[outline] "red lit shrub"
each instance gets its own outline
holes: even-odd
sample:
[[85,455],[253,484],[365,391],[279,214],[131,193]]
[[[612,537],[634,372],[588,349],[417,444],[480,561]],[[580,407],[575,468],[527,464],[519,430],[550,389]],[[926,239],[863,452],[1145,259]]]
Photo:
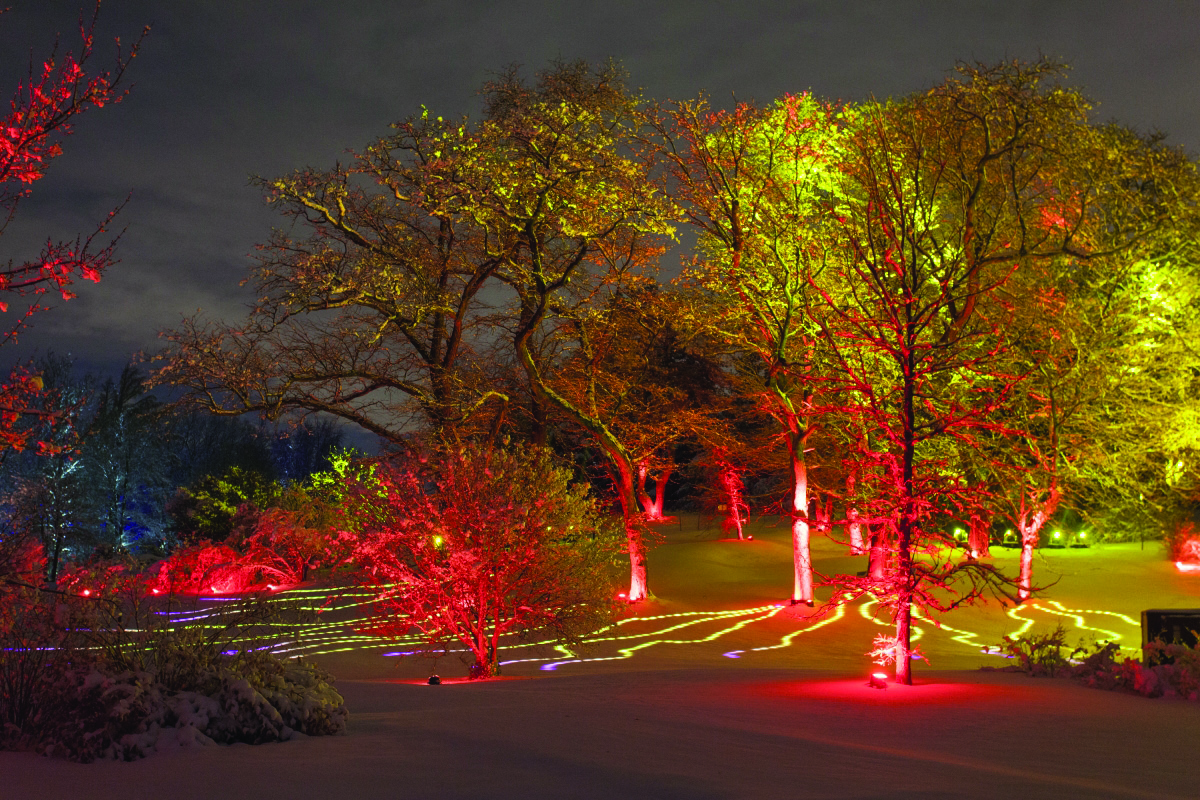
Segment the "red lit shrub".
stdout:
[[1120,647],[1110,641],[1098,644],[1072,668],[1071,674],[1093,688],[1130,691],[1149,697],[1176,697],[1192,701],[1200,701],[1200,649],[1181,644],[1153,641],[1146,644],[1144,652],[1149,665],[1135,658],[1120,659]]
[[191,546],[180,550],[159,564],[157,578],[153,587],[163,593],[196,594],[225,594],[242,592],[255,588],[252,570],[247,569],[240,561],[241,555],[229,545],[204,543]]
[[252,532],[245,541],[244,550],[239,562],[259,580],[275,584],[298,584],[308,579],[310,570],[323,567],[334,567],[340,565],[348,555],[353,537],[348,533],[312,523],[301,512],[274,507],[262,512],[255,521]]
[[1200,534],[1192,522],[1187,521],[1173,527],[1164,538],[1164,544],[1167,548],[1169,559],[1174,562],[1200,565]]
[[568,646],[578,646],[582,636],[610,623],[615,612],[615,586],[610,572],[619,539],[618,534],[599,513],[583,486],[571,484],[568,472],[553,465],[546,451],[508,452],[467,449],[380,466],[372,480],[358,484],[347,503],[359,537],[354,556],[364,580],[376,590],[374,609],[378,632],[399,636],[416,628],[434,648],[456,640],[466,646],[475,658],[470,677],[488,677],[499,673],[497,651],[502,636],[536,631]]

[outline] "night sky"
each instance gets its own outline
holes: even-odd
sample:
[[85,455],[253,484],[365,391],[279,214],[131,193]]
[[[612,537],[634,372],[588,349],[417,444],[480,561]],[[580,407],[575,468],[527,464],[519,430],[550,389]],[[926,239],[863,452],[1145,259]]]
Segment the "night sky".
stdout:
[[[707,92],[720,104],[732,97],[769,101],[787,92],[810,90],[825,98],[849,100],[906,94],[938,83],[957,60],[1060,58],[1074,67],[1070,83],[1096,102],[1096,120],[1116,120],[1141,130],[1159,129],[1194,155],[1200,152],[1200,3],[1189,0],[1001,0],[997,2],[870,2],[866,0],[559,2],[261,1],[105,0],[99,27],[96,66],[112,63],[115,35],[131,41],[145,23],[154,28],[131,70],[132,92],[123,104],[84,113],[56,162],[0,242],[0,258],[27,259],[47,237],[66,238],[88,231],[131,191],[119,223],[127,227],[116,264],[99,285],[77,284],[78,298],[38,317],[17,346],[5,347],[0,367],[49,349],[74,356],[82,369],[118,371],[134,351],[158,348],[157,333],[199,309],[229,321],[242,319],[249,293],[238,286],[250,263],[248,255],[282,218],[265,208],[248,176],[272,177],[305,166],[323,167],[388,132],[388,124],[418,111],[422,103],[444,117],[479,113],[478,89],[492,72],[517,62],[531,73],[554,59],[619,60],[648,97],[664,100]],[[56,32],[72,47],[81,0],[7,0],[14,10],[0,18],[0,86],[10,93],[30,62],[48,56]]]

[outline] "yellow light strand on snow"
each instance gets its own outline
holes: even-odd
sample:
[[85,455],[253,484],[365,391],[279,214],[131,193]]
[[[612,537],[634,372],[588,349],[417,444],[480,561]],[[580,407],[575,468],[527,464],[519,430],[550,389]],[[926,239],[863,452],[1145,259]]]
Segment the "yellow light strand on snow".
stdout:
[[845,614],[845,605],[838,605],[833,615],[806,627],[783,636],[778,644],[752,648],[748,650],[731,651],[724,654],[728,657],[736,657],[745,652],[756,652],[790,647],[795,638],[826,626],[843,618]]

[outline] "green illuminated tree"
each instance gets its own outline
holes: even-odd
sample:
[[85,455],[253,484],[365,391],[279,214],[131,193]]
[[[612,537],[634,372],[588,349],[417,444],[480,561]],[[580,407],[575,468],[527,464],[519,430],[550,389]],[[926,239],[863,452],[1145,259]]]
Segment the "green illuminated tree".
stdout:
[[1032,590],[1033,552],[1044,526],[1061,507],[1081,511],[1113,539],[1126,535],[1121,524],[1154,528],[1168,520],[1191,493],[1186,479],[1171,485],[1170,467],[1196,446],[1186,442],[1187,416],[1195,413],[1191,376],[1196,368],[1195,289],[1194,199],[1197,195],[1196,167],[1181,152],[1114,125],[1082,129],[1059,152],[1059,170],[1087,211],[1056,211],[1045,219],[1054,228],[1071,228],[1080,252],[1025,266],[997,294],[1012,311],[1006,354],[1010,370],[1024,377],[1016,386],[1009,412],[1020,434],[995,441],[1003,452],[982,448],[990,460],[996,504],[1021,537],[1020,598],[1028,598]]
[[669,166],[670,189],[681,202],[688,221],[700,231],[700,254],[691,267],[692,279],[715,299],[711,323],[730,346],[754,354],[759,368],[743,372],[751,391],[779,424],[789,457],[791,486],[788,508],[792,521],[794,573],[792,601],[813,605],[813,575],[810,551],[809,487],[813,456],[807,455],[822,412],[822,388],[826,380],[823,345],[810,313],[816,284],[825,268],[829,200],[839,191],[834,167],[839,136],[833,110],[808,96],[789,96],[767,110],[741,103],[733,112],[711,111],[705,101],[681,103],[655,120]]
[[1096,399],[1081,422],[1082,456],[1071,464],[1068,484],[1075,495],[1073,505],[1105,535],[1115,539],[1156,537],[1192,514],[1200,494],[1200,325],[1200,254],[1196,247],[1198,225],[1194,198],[1200,195],[1195,163],[1176,152],[1160,153],[1177,161],[1173,176],[1159,176],[1155,190],[1160,199],[1178,193],[1155,210],[1163,213],[1159,228],[1122,253],[1113,288],[1105,297],[1103,372]]

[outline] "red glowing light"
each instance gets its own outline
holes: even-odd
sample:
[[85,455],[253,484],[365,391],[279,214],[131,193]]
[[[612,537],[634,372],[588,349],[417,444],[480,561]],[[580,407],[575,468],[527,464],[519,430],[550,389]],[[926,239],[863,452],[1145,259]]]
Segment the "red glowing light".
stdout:
[[1194,562],[1176,561],[1175,564],[1176,568],[1181,572],[1189,573],[1192,572],[1200,572],[1200,562]]
[[90,589],[83,589],[81,593],[82,596],[90,596],[91,592],[90,593]]

